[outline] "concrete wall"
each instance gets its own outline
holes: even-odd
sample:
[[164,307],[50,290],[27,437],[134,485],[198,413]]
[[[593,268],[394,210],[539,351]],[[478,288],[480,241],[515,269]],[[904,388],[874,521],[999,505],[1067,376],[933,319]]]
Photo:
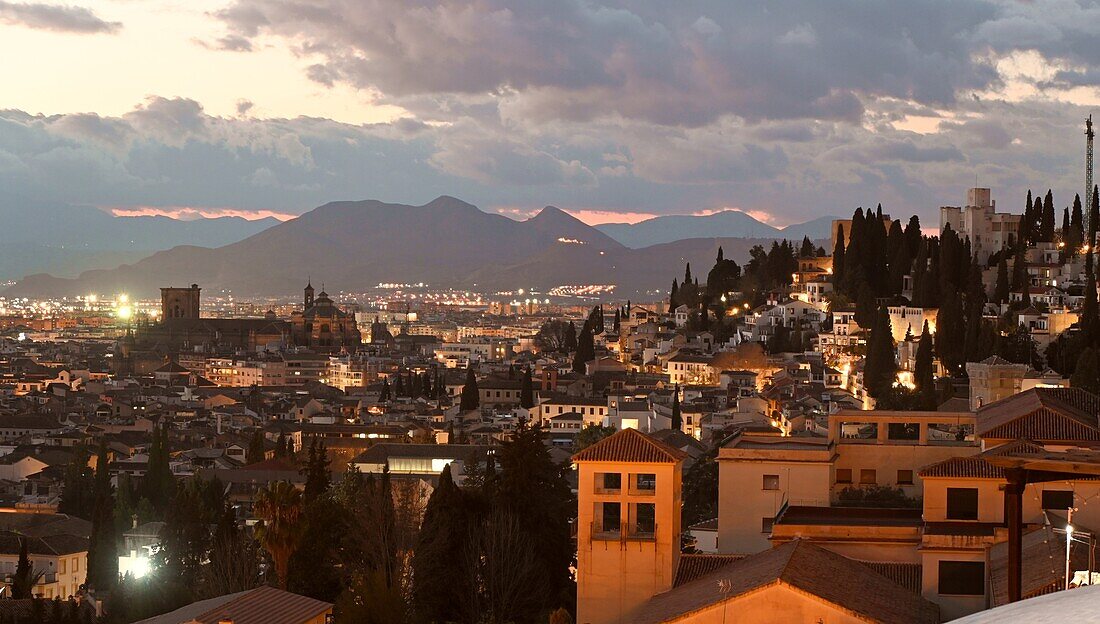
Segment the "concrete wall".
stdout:
[[[682,464],[660,464],[593,462],[578,463],[578,517],[577,622],[589,624],[624,624],[631,621],[628,614],[654,595],[671,589],[679,559],[681,527],[680,514]],[[623,521],[629,523],[633,520],[627,511],[631,503],[655,503],[656,535],[651,539],[635,539],[603,538],[593,533],[597,503],[618,501],[623,507]],[[622,473],[622,489],[616,493],[606,493],[598,491],[595,476],[600,473]],[[656,486],[652,494],[631,493],[631,474],[651,473],[656,475]]]
[[740,623],[765,624],[866,624],[867,620],[841,610],[813,596],[794,590],[783,584],[776,584],[750,592],[704,609],[676,621],[680,624],[729,624]]
[[[721,553],[750,554],[770,549],[769,532],[762,531],[762,518],[774,518],[786,500],[795,505],[828,505],[831,480],[830,466],[827,462],[731,461],[719,461],[719,524],[718,547]],[[777,475],[779,479],[778,490],[763,490],[763,475]]]

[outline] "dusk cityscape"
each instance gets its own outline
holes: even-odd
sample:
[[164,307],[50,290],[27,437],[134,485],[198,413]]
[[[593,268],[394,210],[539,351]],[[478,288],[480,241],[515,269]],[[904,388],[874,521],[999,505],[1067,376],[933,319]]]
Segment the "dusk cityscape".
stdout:
[[1094,176],[1095,124],[1100,126],[1100,0],[806,1],[688,0],[0,0],[0,343],[0,624],[1015,624],[1100,623],[1100,563],[1100,177]]

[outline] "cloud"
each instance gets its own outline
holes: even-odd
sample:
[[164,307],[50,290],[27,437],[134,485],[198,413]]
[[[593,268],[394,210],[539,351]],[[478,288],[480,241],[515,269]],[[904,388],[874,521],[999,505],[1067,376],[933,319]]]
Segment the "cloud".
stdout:
[[379,90],[395,102],[426,95],[443,94],[478,97],[489,93],[539,119],[586,120],[616,116],[666,125],[700,126],[729,114],[751,120],[808,118],[855,121],[861,116],[860,97],[889,96],[941,104],[953,102],[959,90],[988,88],[997,74],[973,58],[972,32],[999,14],[996,6],[979,1],[871,5],[853,0],[826,3],[794,0],[773,8],[756,2],[715,0],[693,3],[694,14],[682,4],[651,0],[624,7],[574,0],[522,3],[488,0],[478,3],[450,0],[410,8],[401,0],[236,0],[218,15],[234,37],[274,36],[322,61],[309,66],[309,76],[321,84],[345,83]]
[[23,3],[0,0],[0,23],[22,26],[35,29],[82,34],[115,33],[122,29],[122,24],[117,22],[109,22],[100,18],[89,9],[83,7],[54,5],[41,3]]
[[399,0],[230,0],[215,16],[224,31],[203,39],[226,54],[254,49],[253,57],[232,56],[233,62],[251,62],[272,51],[311,80],[319,97],[357,91],[362,100],[399,108],[400,117],[389,123],[353,125],[321,118],[265,119],[247,98],[217,117],[193,99],[153,96],[122,115],[72,114],[46,116],[0,110],[0,189],[31,196],[108,206],[224,207],[297,214],[330,200],[371,198],[417,204],[446,193],[517,217],[552,203],[589,220],[624,221],[662,214],[714,211],[731,206],[778,224],[840,214],[881,202],[892,215],[917,213],[934,224],[938,205],[957,204],[974,181],[993,188],[1001,206],[1019,206],[1028,186],[1055,189],[1056,202],[1068,203],[1079,189],[1083,118],[1100,98],[1095,4],[1065,0],[918,0],[907,3],[717,0],[691,2],[571,0],[543,2],[441,0],[411,5]]

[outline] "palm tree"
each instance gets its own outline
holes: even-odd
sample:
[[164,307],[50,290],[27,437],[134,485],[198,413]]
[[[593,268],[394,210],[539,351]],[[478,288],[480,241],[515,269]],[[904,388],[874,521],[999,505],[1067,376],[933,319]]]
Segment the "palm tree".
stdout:
[[286,590],[288,586],[288,576],[289,560],[297,548],[302,534],[302,525],[303,501],[301,492],[288,482],[279,481],[259,491],[254,507],[254,512],[261,521],[256,527],[257,539],[273,560],[280,588]]

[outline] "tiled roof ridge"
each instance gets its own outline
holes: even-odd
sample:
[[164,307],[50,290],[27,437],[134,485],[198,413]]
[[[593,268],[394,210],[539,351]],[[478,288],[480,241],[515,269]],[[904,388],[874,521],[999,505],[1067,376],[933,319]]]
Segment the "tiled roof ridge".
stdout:
[[[680,461],[686,457],[686,453],[652,437],[632,428],[620,430],[620,431],[584,449],[573,455],[573,461],[637,461],[649,463],[674,463]],[[645,454],[639,445],[647,445],[654,454],[641,459],[628,457],[632,454]]]

